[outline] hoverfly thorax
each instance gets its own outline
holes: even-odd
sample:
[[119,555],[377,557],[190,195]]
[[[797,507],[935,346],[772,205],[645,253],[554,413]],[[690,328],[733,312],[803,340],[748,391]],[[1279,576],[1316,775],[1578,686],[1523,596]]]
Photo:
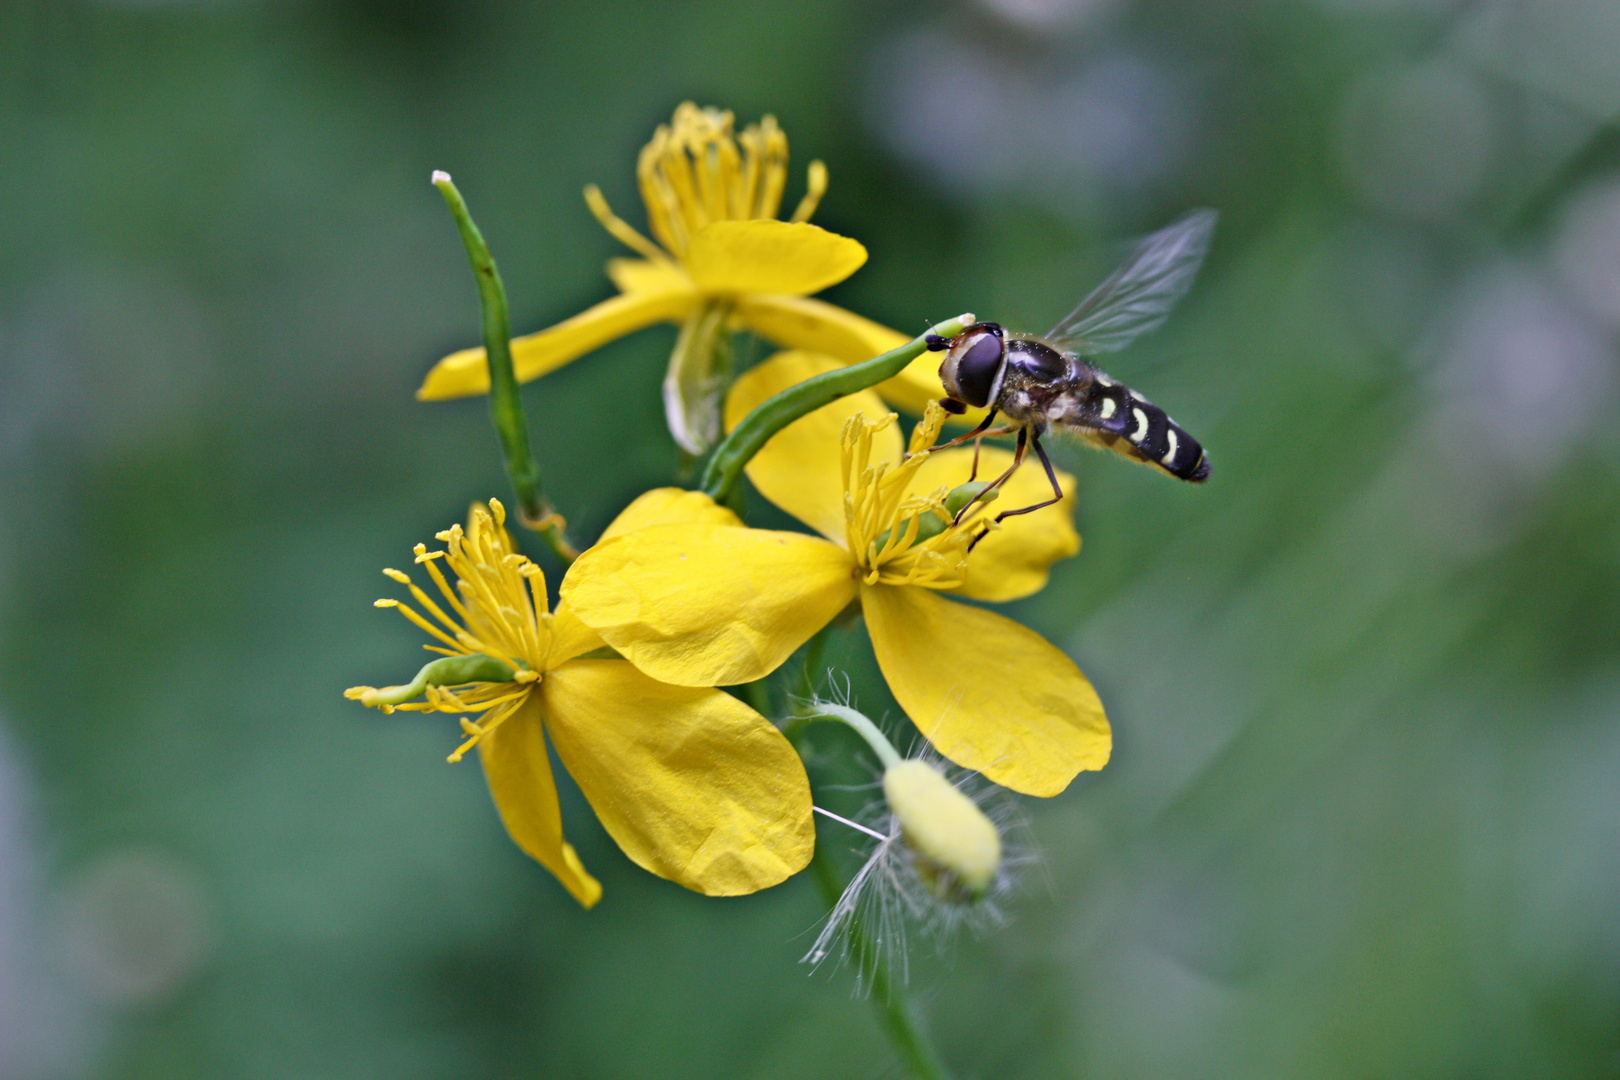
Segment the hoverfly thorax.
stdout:
[[940,379],[948,394],[953,398],[974,407],[985,408],[995,401],[1000,392],[1005,372],[1006,346],[1002,327],[994,323],[975,323],[951,340],[940,368]]

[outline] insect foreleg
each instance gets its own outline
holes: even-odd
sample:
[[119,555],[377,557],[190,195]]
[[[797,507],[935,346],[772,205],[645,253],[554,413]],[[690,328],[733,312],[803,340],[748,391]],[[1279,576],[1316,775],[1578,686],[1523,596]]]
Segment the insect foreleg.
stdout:
[[971,431],[944,444],[931,448],[931,451],[935,451],[947,449],[957,446],[971,439],[992,433],[987,431],[996,416],[997,409],[992,406],[981,423]]

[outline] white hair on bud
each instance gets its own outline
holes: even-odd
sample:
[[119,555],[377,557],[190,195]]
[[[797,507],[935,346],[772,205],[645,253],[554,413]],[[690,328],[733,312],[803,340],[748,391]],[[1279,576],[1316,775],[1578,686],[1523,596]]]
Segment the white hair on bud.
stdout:
[[918,859],[905,839],[900,823],[881,798],[873,801],[862,815],[883,838],[871,842],[865,861],[839,897],[813,945],[801,961],[817,967],[836,957],[835,963],[850,963],[856,973],[856,994],[871,993],[869,974],[860,964],[851,935],[857,928],[890,976],[901,985],[909,979],[909,934],[915,929],[944,951],[962,927],[979,934],[1007,923],[1006,903],[1016,894],[1022,870],[1038,862],[1025,819],[1009,792],[972,773],[949,766],[932,751],[909,758],[939,769],[956,789],[968,797],[990,819],[1002,841],[1002,859],[991,883],[976,900],[942,894],[919,873]]

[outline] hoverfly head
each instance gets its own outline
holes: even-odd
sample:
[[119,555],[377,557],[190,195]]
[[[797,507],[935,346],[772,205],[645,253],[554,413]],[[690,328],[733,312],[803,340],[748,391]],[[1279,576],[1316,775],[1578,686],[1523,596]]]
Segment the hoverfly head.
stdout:
[[999,392],[1005,368],[1006,350],[1002,326],[992,323],[975,323],[951,340],[939,372],[941,382],[950,396],[971,406],[982,408],[991,405]]

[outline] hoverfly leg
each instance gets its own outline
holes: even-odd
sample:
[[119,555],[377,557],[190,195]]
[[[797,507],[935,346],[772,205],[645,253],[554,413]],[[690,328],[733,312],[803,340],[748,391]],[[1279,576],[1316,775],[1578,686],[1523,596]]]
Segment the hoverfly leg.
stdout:
[[1044,469],[1054,493],[1053,498],[1021,508],[1002,512],[994,519],[998,523],[1009,517],[1023,515],[1060,502],[1064,496],[1052,465],[1037,435],[1032,435],[1030,442]]
[[[931,453],[955,447],[969,440],[986,434],[991,435],[1000,434],[1008,432],[987,431],[996,414],[996,410],[993,406],[987,414],[984,420],[973,430],[946,443],[932,447],[922,453]],[[946,398],[941,400],[942,405],[955,399]],[[905,456],[908,460],[912,455],[908,452]],[[948,413],[957,411],[947,408]]]
[[974,456],[972,468],[967,482],[971,483],[976,480],[983,438],[1010,434],[1017,430],[1011,426],[1002,427],[982,432],[974,441]]
[[981,423],[971,431],[948,442],[931,448],[930,452],[938,451],[952,448],[974,438],[990,435],[1010,433],[1010,429],[997,432],[988,431],[997,413],[997,409],[992,405]]
[[[987,493],[998,490],[1016,471],[1024,460],[1029,432],[1029,428],[1019,428],[1013,464],[995,480],[990,483],[959,511],[952,522],[952,527],[959,525],[972,508],[982,501]],[[982,538],[982,534],[973,541],[974,545]]]
[[946,449],[960,444],[985,432],[991,425],[997,413],[997,409],[993,405],[987,412],[982,422],[971,431],[935,449]]

